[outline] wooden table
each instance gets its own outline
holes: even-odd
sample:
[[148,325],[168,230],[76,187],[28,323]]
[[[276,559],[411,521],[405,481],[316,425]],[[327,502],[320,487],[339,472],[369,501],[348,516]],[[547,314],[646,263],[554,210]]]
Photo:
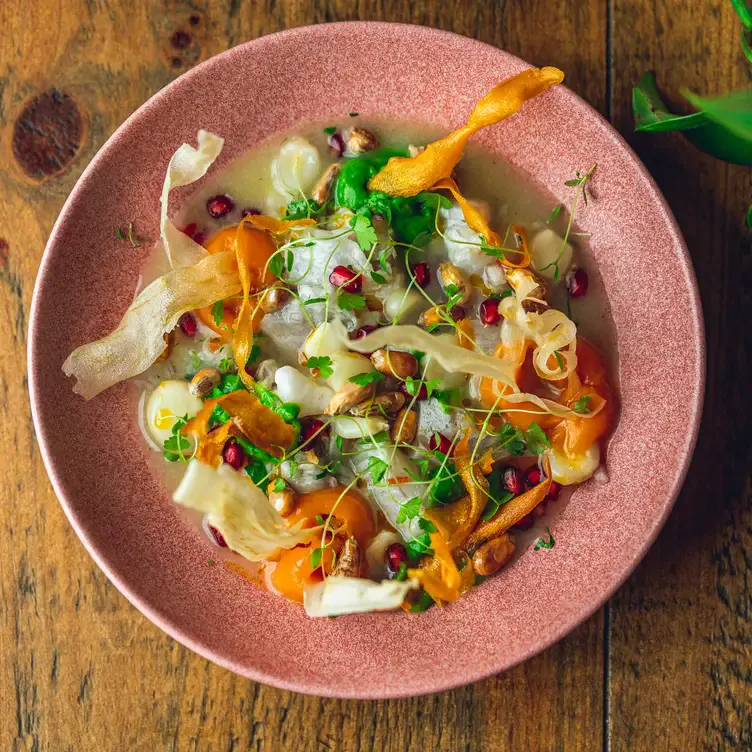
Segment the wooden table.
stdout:
[[[681,86],[714,95],[749,83],[750,71],[738,45],[738,20],[727,0],[394,0],[375,2],[348,0],[133,0],[3,0],[0,9],[0,299],[6,325],[0,328],[0,430],[4,449],[0,471],[0,748],[18,750],[434,750],[701,750],[752,749],[752,506],[750,502],[749,360],[752,301],[750,241],[742,219],[752,198],[749,170],[713,161],[676,135],[632,136],[631,82],[650,68],[678,103]],[[625,133],[663,189],[687,238],[701,288],[708,339],[708,390],[699,444],[686,486],[663,533],[635,574],[605,608],[555,647],[501,676],[449,693],[409,700],[376,702],[322,700],[267,688],[216,667],[174,642],[131,607],[90,560],[67,522],[46,478],[31,424],[25,372],[26,323],[35,275],[47,236],[68,192],[104,140],[144,100],[192,65],[245,40],[290,26],[357,18],[435,25],[497,45],[533,63],[557,65],[567,72],[567,83]],[[45,113],[46,93],[70,95],[70,105],[52,153],[39,155],[33,123]]]

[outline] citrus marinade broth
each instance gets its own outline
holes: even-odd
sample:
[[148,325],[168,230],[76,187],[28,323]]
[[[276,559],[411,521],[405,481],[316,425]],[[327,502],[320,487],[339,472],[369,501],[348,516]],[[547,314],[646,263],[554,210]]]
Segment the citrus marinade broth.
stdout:
[[[323,171],[336,160],[327,144],[326,127],[333,125],[340,127],[361,126],[376,135],[380,147],[404,148],[408,144],[426,144],[444,135],[446,129],[378,119],[357,117],[338,122],[325,123],[272,137],[258,147],[237,157],[219,172],[209,174],[175,215],[174,222],[179,228],[194,224],[206,240],[223,228],[238,223],[245,208],[265,209],[266,198],[272,190],[271,165],[283,141],[292,136],[303,136],[319,150]],[[484,200],[490,206],[492,226],[503,235],[508,224],[515,223],[532,230],[542,227],[558,202],[498,156],[471,143],[466,149],[458,168],[459,182],[465,197]],[[571,316],[577,323],[579,333],[597,346],[604,355],[612,375],[616,373],[616,354],[610,346],[615,341],[613,324],[601,279],[587,252],[587,236],[576,233],[576,219],[568,240],[574,248],[573,263],[586,269],[589,277],[588,294],[571,303]],[[274,565],[254,563],[217,545],[199,513],[181,507],[180,514],[205,533],[215,548],[212,557],[244,568],[251,579],[272,589],[270,578]],[[528,531],[515,530],[518,542],[515,557],[521,555],[530,543],[542,535],[553,519],[566,505],[575,486],[563,488],[558,501],[547,505],[546,512]],[[149,452],[151,465],[161,477],[170,494],[177,486],[185,466],[181,463],[166,463],[161,453]],[[281,348],[266,337],[264,358],[274,358],[279,364],[297,366],[297,344]],[[207,199],[218,194],[228,194],[236,208],[220,221],[210,217],[206,208]],[[476,311],[467,311],[475,321],[479,344],[490,353],[499,340],[499,325],[486,328],[477,323]],[[143,274],[144,285],[167,269],[163,251],[159,249]],[[549,299],[552,306],[567,311],[566,289],[563,283],[550,286]],[[561,236],[565,235],[569,205],[549,225]],[[182,345],[198,351],[195,340],[183,339],[179,332],[176,350]],[[435,300],[440,291],[435,275],[429,292]],[[425,259],[437,263],[444,258],[429,253]],[[415,253],[410,259],[413,264],[425,258]],[[186,375],[176,370],[173,377],[180,378]],[[142,382],[141,393],[147,382]]]

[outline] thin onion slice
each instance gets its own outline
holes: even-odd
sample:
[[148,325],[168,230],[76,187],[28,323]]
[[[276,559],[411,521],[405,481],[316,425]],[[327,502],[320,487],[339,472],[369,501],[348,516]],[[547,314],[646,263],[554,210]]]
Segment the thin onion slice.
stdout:
[[173,188],[189,185],[204,176],[221,152],[224,142],[223,138],[204,130],[200,130],[197,135],[198,149],[186,143],[182,144],[173,155],[168,166],[161,197],[160,233],[164,248],[171,266],[187,266],[195,264],[206,255],[206,251],[188,236],[176,228],[168,216],[168,206],[169,194]]
[[233,254],[219,253],[205,258],[195,265],[176,268],[152,282],[134,300],[115,331],[103,338],[79,347],[71,353],[62,366],[64,374],[77,378],[74,390],[88,400],[115,384],[143,372],[151,366],[164,349],[163,335],[173,330],[181,315],[189,311],[207,306],[238,293],[241,287]]
[[515,383],[513,366],[506,362],[480,352],[468,350],[442,338],[436,337],[414,325],[397,325],[383,327],[360,339],[350,340],[344,327],[338,320],[330,323],[344,345],[350,349],[362,353],[370,353],[387,346],[407,351],[418,350],[432,357],[447,371],[478,375],[501,381],[516,392],[520,390]]
[[398,581],[394,580],[385,580],[378,583],[367,579],[341,576],[329,576],[322,582],[306,585],[304,592],[304,608],[309,617],[324,617],[367,612],[393,610],[400,607],[409,591],[417,587],[417,582],[413,580]]

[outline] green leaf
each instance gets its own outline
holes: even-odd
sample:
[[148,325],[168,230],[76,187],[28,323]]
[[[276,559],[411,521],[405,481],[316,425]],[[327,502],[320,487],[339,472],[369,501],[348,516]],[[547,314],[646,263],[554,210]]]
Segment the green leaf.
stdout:
[[434,398],[440,403],[442,409],[445,414],[451,414],[453,409],[461,407],[462,405],[461,393],[459,388],[453,388],[455,389],[443,390],[436,390],[433,394]]
[[542,549],[551,549],[555,546],[555,541],[554,537],[549,529],[547,527],[548,539],[547,541],[543,537],[539,538],[534,547],[535,551]]
[[433,606],[435,602],[427,592],[423,591],[417,601],[411,605],[410,610],[411,613],[422,613],[432,606]]
[[388,441],[390,437],[388,431],[383,431],[375,434],[371,437],[366,438],[358,441],[358,446],[367,446],[371,445],[375,443],[384,443]]
[[300,199],[287,204],[285,219],[304,219],[323,212],[324,207],[311,199]]
[[491,293],[489,297],[501,300],[510,297],[514,296],[514,291],[510,288],[505,288],[502,292],[498,293]]
[[746,225],[748,228],[752,228],[752,205],[749,206],[746,216]]
[[307,300],[303,302],[303,305],[311,305],[319,303],[325,303],[327,298],[323,297],[318,297],[316,298],[312,298]]
[[319,547],[312,550],[310,556],[310,560],[312,569],[316,569],[320,566],[324,549]]
[[224,314],[224,300],[219,300],[214,303],[211,309],[211,314],[214,322],[216,326],[219,326],[222,322]]
[[331,358],[327,356],[315,356],[308,359],[306,367],[310,369],[318,369],[320,377],[323,379],[329,378],[333,372],[333,366]]
[[583,395],[572,404],[572,409],[575,413],[582,414],[586,414],[592,412],[591,408],[588,406],[591,400],[591,396]]
[[525,437],[528,449],[532,454],[541,454],[552,445],[541,428],[537,423],[532,422],[525,433]]
[[554,354],[560,371],[564,371],[564,363],[563,358],[559,351],[557,350],[558,351],[554,351]]
[[378,238],[377,234],[372,224],[370,219],[362,214],[356,214],[350,221],[350,225],[354,232],[357,241],[360,247],[363,251],[368,252],[373,244],[377,242]]
[[194,371],[200,369],[201,365],[201,359],[199,355],[195,351],[191,351],[190,355],[191,359],[191,366]]
[[385,378],[383,374],[375,370],[369,372],[358,374],[349,378],[349,381],[359,386],[364,387],[370,384],[379,382]]
[[429,520],[424,518],[420,518],[418,522],[420,529],[429,534],[437,532],[438,528]]
[[400,510],[397,516],[396,521],[397,524],[401,524],[418,516],[420,513],[421,498],[416,496],[401,505]]
[[270,273],[277,277],[281,277],[284,271],[285,267],[283,255],[281,253],[277,252],[271,259],[268,266]]
[[326,525],[326,521],[324,519],[321,515],[317,515],[315,519],[321,525]]
[[254,342],[251,348],[250,355],[249,353],[248,363],[254,363],[260,357],[261,353],[261,349],[259,344]]
[[550,215],[546,221],[546,224],[551,224],[558,216],[563,208],[562,204],[558,204],[552,211]]
[[367,470],[371,475],[373,482],[377,484],[381,482],[389,469],[389,466],[387,462],[379,457],[373,456],[369,456]]
[[482,520],[489,520],[495,516],[501,506],[507,503],[514,497],[513,493],[506,491],[499,496],[497,490],[492,488],[492,492],[488,499],[481,517]]
[[703,112],[714,122],[747,141],[752,142],[752,89],[743,89],[718,97],[702,97],[687,90],[683,90],[684,96],[696,107]]
[[287,255],[287,272],[291,272],[294,265],[294,255],[292,251],[293,250],[288,250]]
[[420,248],[429,244],[433,239],[435,233],[425,230],[423,230],[417,234],[413,240],[411,245],[415,246]]
[[378,273],[371,270],[370,275],[372,280],[378,284],[386,284],[387,281],[385,277]]
[[332,135],[336,132],[337,128],[335,126],[332,126],[324,128],[324,133],[328,135]]
[[349,115],[349,117],[354,118],[354,117],[358,117],[359,113],[357,112],[350,112]]
[[343,439],[341,436],[337,436],[335,440],[335,444],[337,448],[337,449],[341,454],[343,447]]
[[187,422],[187,415],[175,420],[171,428],[171,436],[163,442],[163,452],[166,459],[171,462],[175,462],[180,461],[186,464],[192,455],[192,442],[180,432],[182,428]]
[[447,197],[437,193],[427,192],[421,192],[414,197],[415,200],[420,202],[424,205],[434,210],[438,208],[451,209],[452,207],[452,202]]
[[394,578],[398,581],[404,581],[407,576],[407,566],[405,562],[400,562],[399,569]]
[[389,252],[390,248],[386,248],[388,249],[383,250],[379,256],[379,263],[383,271],[388,273],[389,269],[386,261],[386,257]]
[[430,537],[428,533],[423,533],[405,544],[408,552],[408,555],[412,561],[415,561],[424,555],[433,555],[433,550],[430,546]]
[[340,291],[337,297],[337,304],[342,310],[351,311],[362,309],[366,306],[366,301],[364,296],[360,294],[351,293],[344,291]]
[[281,478],[276,478],[271,484],[272,490],[276,492],[281,492],[285,490],[286,486],[285,481]]
[[498,434],[500,442],[500,446],[505,448],[510,454],[517,455],[522,454],[525,449],[525,438],[521,430],[517,427],[510,423],[505,423],[502,427]]

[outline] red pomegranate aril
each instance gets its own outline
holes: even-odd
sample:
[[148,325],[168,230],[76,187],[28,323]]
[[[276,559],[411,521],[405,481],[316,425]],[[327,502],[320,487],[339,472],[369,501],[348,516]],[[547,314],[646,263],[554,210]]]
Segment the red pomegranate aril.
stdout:
[[546,499],[553,501],[557,501],[558,497],[561,490],[561,485],[553,480],[550,485],[548,493]]
[[329,277],[329,283],[335,287],[341,288],[351,293],[360,293],[362,286],[362,276],[356,276],[356,272],[343,265],[339,265],[334,268]]
[[184,234],[192,238],[193,238],[197,231],[197,223],[190,223],[190,224],[182,228],[181,231]]
[[466,318],[466,313],[464,308],[460,306],[454,306],[449,312],[453,320],[453,321],[457,322]]
[[228,195],[220,194],[208,199],[207,204],[207,211],[213,218],[218,219],[223,217],[230,213],[234,209],[234,204],[232,200]]
[[584,269],[573,267],[567,276],[566,282],[569,295],[572,298],[578,298],[583,296],[586,294],[588,287],[588,276]]
[[449,455],[452,447],[450,439],[442,434],[436,432],[429,438],[429,449],[432,451],[439,451],[445,455]]
[[250,207],[242,210],[241,217],[244,218],[248,216],[257,216],[263,214],[260,210],[254,207]]
[[186,336],[191,337],[195,336],[197,329],[197,322],[193,315],[189,313],[185,313],[178,319],[178,324],[181,330]]
[[543,478],[543,474],[540,468],[536,466],[533,466],[525,473],[524,480],[526,488],[529,489],[534,487],[540,484]]
[[427,287],[430,282],[430,268],[426,262],[420,262],[414,267],[413,272],[416,284],[420,287],[424,289]]
[[408,560],[407,551],[404,545],[400,543],[393,543],[386,548],[385,555],[385,560],[390,571],[395,574],[399,573],[402,565],[407,566]]
[[321,431],[325,424],[321,420],[313,418],[311,419],[301,421],[301,425],[300,442],[301,446],[306,444],[315,438],[323,438],[328,431]]
[[415,399],[419,401],[428,399],[428,394],[427,389],[425,384],[421,383],[417,395],[413,395],[408,391],[406,382],[402,381],[399,385],[399,389],[405,396],[409,400]]
[[245,460],[245,453],[241,446],[236,441],[230,441],[225,444],[222,454],[224,462],[231,466],[233,469],[238,470],[243,467]]
[[499,300],[495,298],[487,298],[480,304],[479,315],[480,321],[483,326],[492,326],[500,322],[501,316],[499,309]]
[[210,525],[209,529],[216,543],[220,547],[225,548],[229,547],[224,537],[220,531],[216,528]]
[[338,131],[329,135],[327,141],[329,146],[337,157],[341,157],[345,150],[345,143],[343,137]]
[[530,529],[533,526],[534,522],[533,514],[531,513],[526,515],[513,526],[519,529],[524,530]]
[[361,339],[365,337],[371,333],[377,330],[379,327],[375,325],[364,325],[356,330],[350,335],[350,339]]
[[523,474],[519,468],[510,465],[502,469],[502,484],[506,491],[515,495],[521,494],[525,489],[525,482]]

